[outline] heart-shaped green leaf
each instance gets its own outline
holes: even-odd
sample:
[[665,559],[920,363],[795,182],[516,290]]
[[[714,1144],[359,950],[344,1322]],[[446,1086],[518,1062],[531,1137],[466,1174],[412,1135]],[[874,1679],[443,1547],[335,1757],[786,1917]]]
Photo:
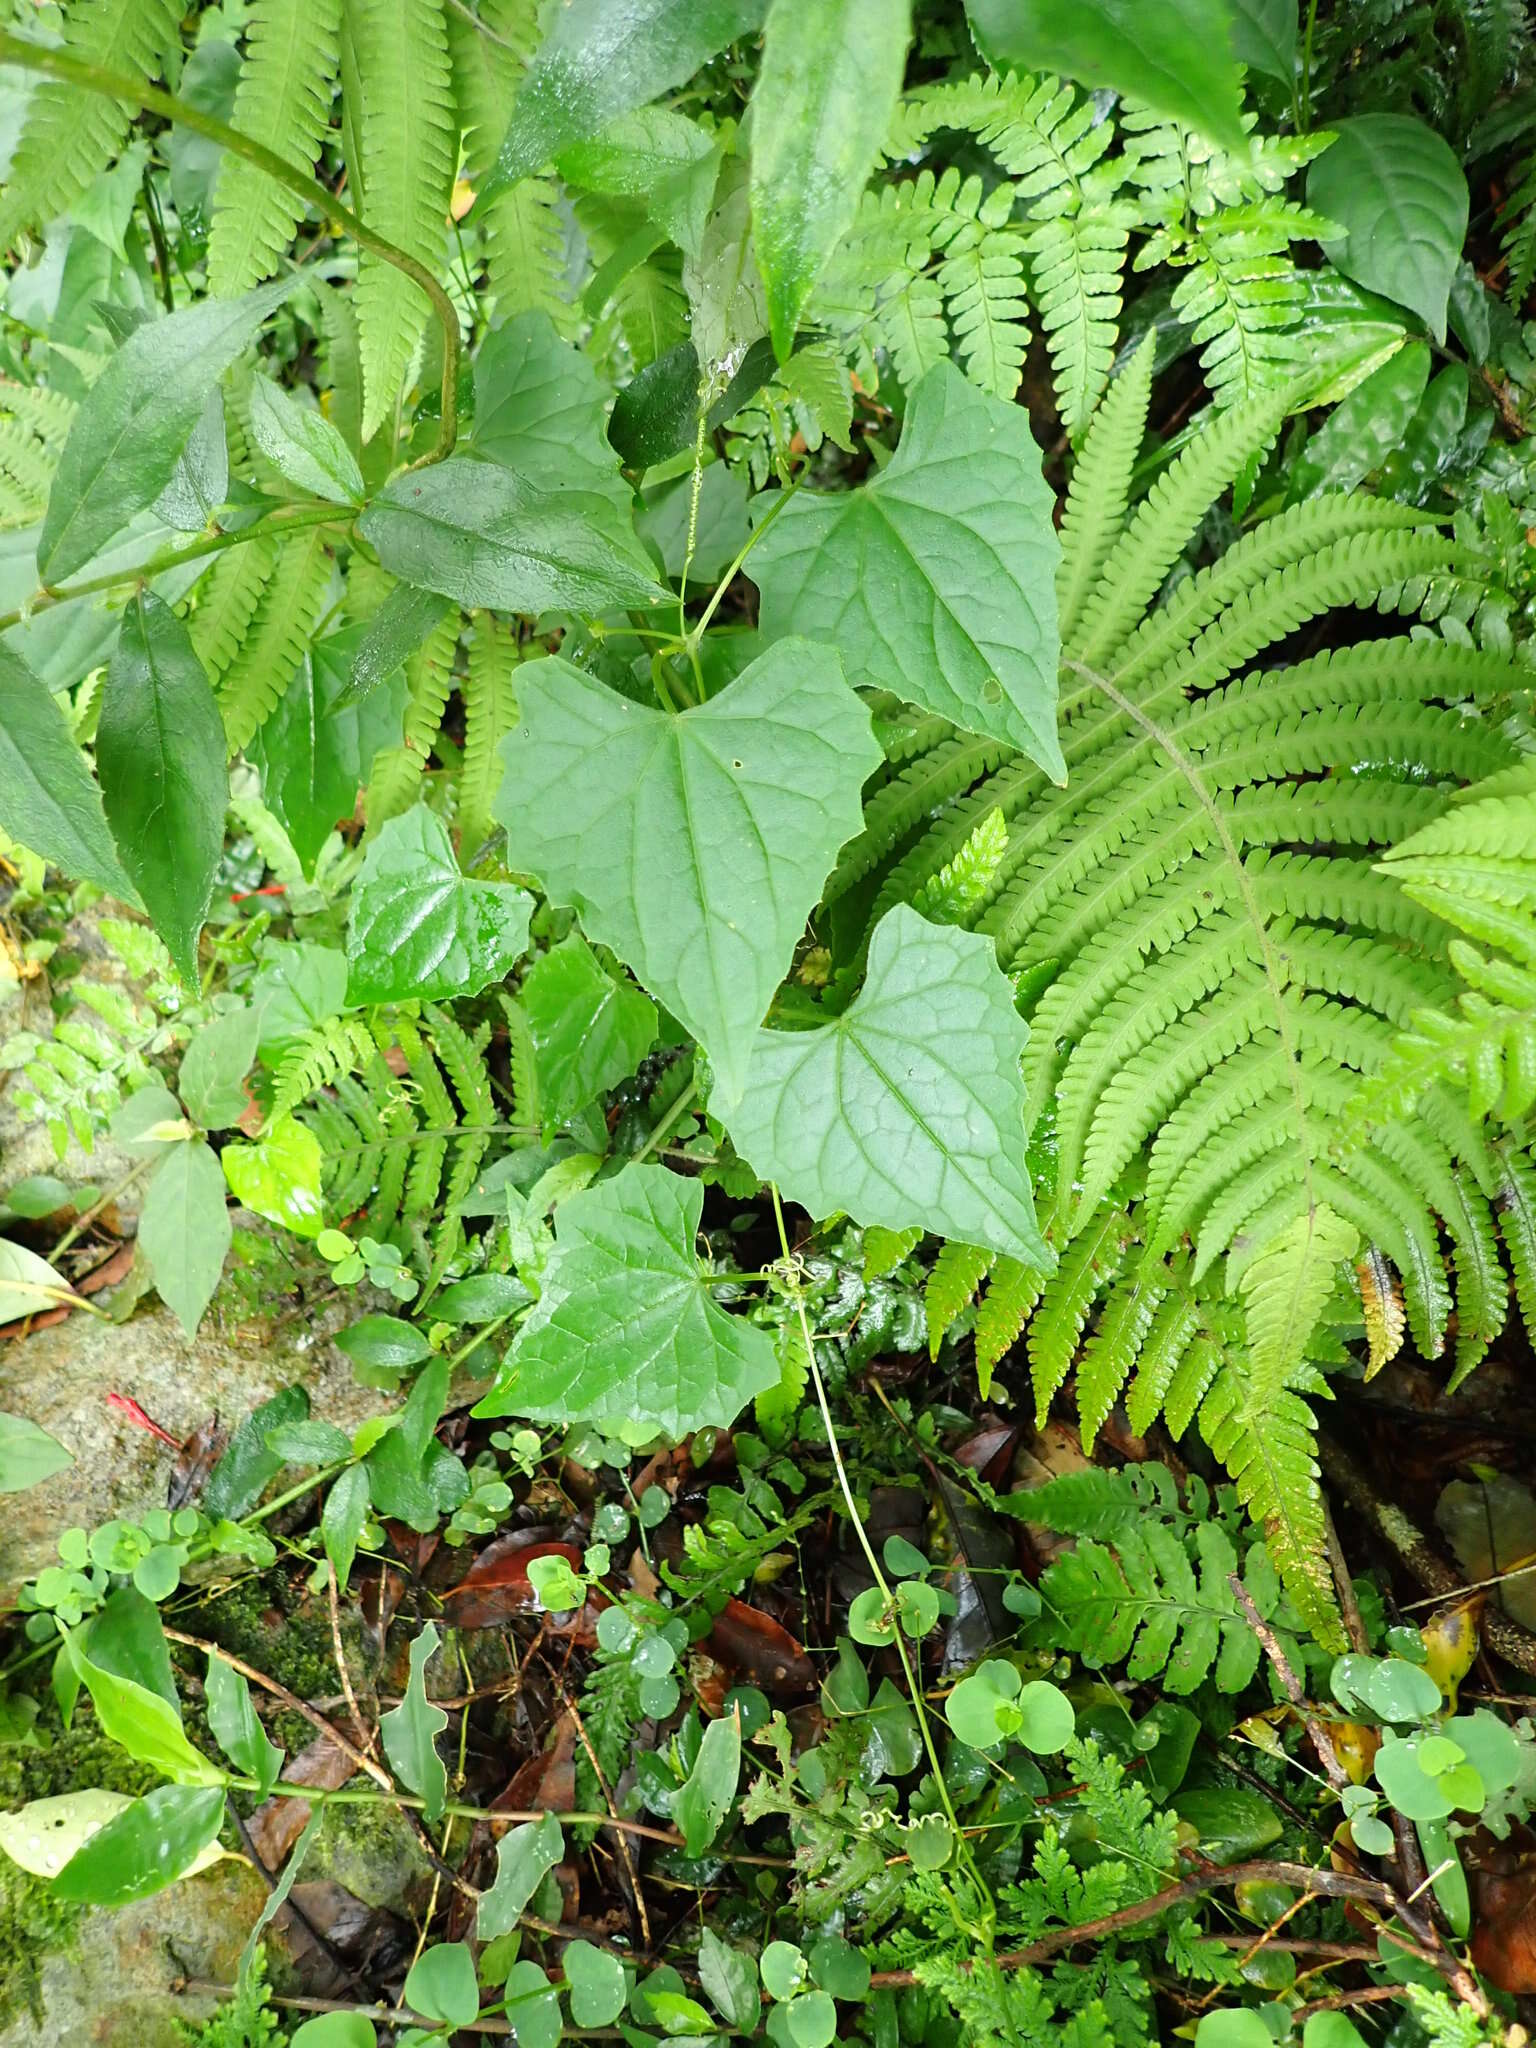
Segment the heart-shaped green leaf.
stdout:
[[483,1415],[515,1414],[530,1420],[593,1421],[614,1431],[664,1432],[675,1440],[704,1425],[727,1426],[754,1395],[777,1383],[780,1371],[769,1333],[723,1311],[711,1299],[694,1250],[703,1199],[703,1186],[654,1165],[631,1165],[617,1176],[570,1197],[556,1212],[556,1245],[541,1297],[523,1325],[494,1388],[474,1412]]
[[504,745],[506,771],[493,808],[506,829],[510,863],[537,876],[551,896],[578,909],[588,936],[609,945],[707,1048],[724,1096],[737,1092],[751,1043],[839,848],[859,827],[861,785],[881,759],[867,712],[844,682],[837,658],[827,647],[793,639],[760,656],[717,696],[680,714],[652,710],[624,698],[557,658],[524,665],[517,674],[521,725]]
[[809,1032],[759,1031],[739,1105],[712,1100],[742,1158],[818,1219],[844,1212],[859,1222],[899,1230],[915,1227],[1006,1254],[1042,1270],[1055,1264],[1038,1231],[1025,1161],[1024,1094],[1019,1065],[1028,1034],[987,937],[929,923],[901,905],[882,918],[871,939],[865,987],[847,1010],[829,1024]]
[[770,638],[799,633],[839,649],[850,683],[891,690],[964,727],[1015,744],[1059,781],[1066,776],[1056,729],[1058,643],[1055,580],[1060,549],[1053,522],[1053,503],[1025,410],[976,390],[954,367],[942,362],[912,390],[896,454],[882,471],[855,492],[798,492],[763,533],[749,561],[762,594],[761,627]]
[[505,974],[526,947],[532,901],[525,891],[505,884],[473,882],[461,874],[444,824],[422,803],[386,822],[369,848],[355,888],[348,930],[349,1002],[356,1004],[472,994]]

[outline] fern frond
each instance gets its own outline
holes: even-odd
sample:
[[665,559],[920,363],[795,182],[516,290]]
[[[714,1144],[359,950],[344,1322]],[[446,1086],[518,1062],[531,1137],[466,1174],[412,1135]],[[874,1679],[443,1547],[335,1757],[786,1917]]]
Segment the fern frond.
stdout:
[[984,1298],[978,1307],[974,1328],[974,1345],[980,1395],[989,1398],[994,1369],[1017,1339],[1041,1294],[1045,1277],[1037,1270],[1007,1256],[999,1258],[993,1266]]
[[1397,1355],[1406,1334],[1407,1323],[1401,1294],[1396,1277],[1378,1248],[1370,1246],[1356,1268],[1369,1353],[1366,1378],[1372,1377]]
[[295,1041],[284,1057],[275,1078],[271,1118],[273,1122],[301,1107],[309,1098],[375,1057],[377,1048],[370,1033],[359,1017],[335,1017],[311,1028]]
[[454,684],[454,663],[460,626],[458,611],[449,611],[406,662],[407,696],[400,747],[383,750],[376,756],[365,797],[366,837],[372,837],[383,823],[410,808],[440,731]]
[[1504,203],[1501,248],[1509,269],[1507,293],[1510,304],[1518,310],[1522,307],[1536,277],[1536,156],[1527,159],[1518,181]]
[[959,853],[919,888],[914,897],[914,907],[931,922],[965,924],[985,900],[1007,845],[1007,830],[1001,811],[990,810],[965,841]]
[[1038,1309],[1030,1321],[1028,1345],[1038,1424],[1043,1427],[1051,1400],[1068,1373],[1094,1299],[1120,1268],[1130,1227],[1129,1218],[1123,1210],[1108,1209],[1076,1237],[1045,1284]]
[[1106,557],[1124,527],[1132,473],[1145,431],[1155,356],[1155,336],[1146,338],[1093,413],[1068,485],[1061,525],[1062,555],[1057,577],[1058,609],[1063,646],[1072,643],[1085,603],[1099,581]]
[[[377,231],[434,272],[442,267],[458,140],[447,39],[445,0],[350,0],[349,27],[361,97],[360,146],[366,215]],[[431,312],[425,292],[392,266],[365,250],[361,253],[355,300],[361,340],[364,396],[363,437],[367,441],[395,407],[402,380]]]
[[[339,58],[341,0],[252,0],[247,20],[245,51],[230,125],[255,139],[306,174],[313,171],[328,124]],[[304,209],[303,201],[250,161],[226,153],[219,170],[208,250],[209,288],[217,295],[235,297],[274,272]]]
[[1041,1592],[1066,1622],[1066,1647],[1093,1670],[1124,1663],[1127,1677],[1136,1683],[1157,1674],[1169,1694],[1188,1695],[1213,1676],[1220,1691],[1238,1693],[1251,1682],[1260,1657],[1260,1644],[1236,1602],[1229,1580],[1239,1562],[1230,1540],[1217,1522],[1202,1520],[1193,1526],[1194,1560],[1181,1534],[1144,1511],[1141,1520],[1121,1526],[1110,1545],[1085,1537],[1053,1561],[1042,1575]]
[[[128,133],[134,109],[108,96],[53,79],[42,79],[31,93],[0,206],[0,249],[11,250],[23,230],[41,228],[67,212],[118,153]],[[182,10],[177,0],[74,0],[63,16],[63,46],[71,58],[147,81],[157,76],[178,44]]]
[[[248,744],[284,696],[303,658],[320,615],[334,567],[321,529],[313,528],[290,535],[279,543],[277,557],[246,628],[218,682],[218,701],[231,754]],[[230,613],[224,612],[219,627],[227,631]]]
[[1127,1400],[1127,1415],[1131,1428],[1138,1434],[1146,1434],[1165,1405],[1173,1380],[1199,1331],[1201,1315],[1186,1291],[1176,1288],[1164,1295],[1152,1318],[1140,1348],[1135,1375]]
[[944,1337],[950,1327],[973,1300],[981,1282],[990,1271],[996,1255],[987,1249],[956,1242],[947,1242],[941,1248],[929,1275],[925,1289],[925,1308],[928,1327],[930,1356],[936,1359]]
[[469,641],[467,671],[460,690],[466,724],[458,790],[457,821],[461,854],[470,860],[496,827],[491,806],[502,776],[501,742],[512,729],[517,716],[514,673],[520,656],[514,630],[486,613],[476,613]]
[[1084,1348],[1077,1368],[1077,1401],[1084,1450],[1089,1452],[1099,1429],[1106,1420],[1146,1342],[1164,1293],[1157,1282],[1135,1271],[1118,1282],[1107,1299],[1094,1332]]
[[490,201],[487,220],[487,281],[500,322],[530,310],[544,311],[567,338],[575,333],[577,314],[565,289],[566,245],[557,189],[550,181],[526,177],[501,192]]
[[510,119],[516,89],[538,47],[539,0],[481,0],[472,18],[467,8],[449,7],[446,17],[457,113],[463,133],[464,173],[472,182],[481,178],[492,163]]

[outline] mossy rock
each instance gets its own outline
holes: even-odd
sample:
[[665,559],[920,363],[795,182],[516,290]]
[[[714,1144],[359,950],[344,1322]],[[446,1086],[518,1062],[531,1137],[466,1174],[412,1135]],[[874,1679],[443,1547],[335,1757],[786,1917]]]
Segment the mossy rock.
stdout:
[[178,1990],[184,1980],[232,1984],[242,1948],[265,1902],[266,1888],[257,1873],[241,1861],[227,1860],[140,1903],[114,1910],[60,1908],[44,1887],[7,1864],[0,1871],[0,2048],[154,2048],[186,2048],[178,2025],[197,2025],[217,2007],[218,1996]]

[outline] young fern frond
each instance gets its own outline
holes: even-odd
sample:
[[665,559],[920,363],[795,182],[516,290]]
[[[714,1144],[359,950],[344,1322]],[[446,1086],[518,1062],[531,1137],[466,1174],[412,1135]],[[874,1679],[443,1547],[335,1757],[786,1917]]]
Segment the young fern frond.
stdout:
[[[129,129],[133,109],[112,97],[51,78],[38,81],[30,97],[0,204],[0,250],[12,250],[22,231],[40,229],[68,211],[120,151]],[[145,80],[156,78],[178,43],[183,9],[177,0],[70,0],[63,21],[63,47],[71,58]]]
[[1243,1692],[1257,1669],[1262,1647],[1237,1602],[1228,1579],[1238,1568],[1237,1554],[1226,1532],[1213,1520],[1198,1520],[1185,1533],[1142,1509],[1138,1519],[1125,1521],[1109,1544],[1086,1536],[1051,1562],[1041,1577],[1041,1593],[1066,1626],[1051,1631],[1090,1668],[1100,1669],[1124,1663],[1127,1677],[1137,1682],[1158,1674],[1166,1692],[1176,1695],[1190,1694],[1210,1678],[1223,1693]]
[[[321,528],[309,528],[279,541],[274,564],[218,683],[218,701],[231,753],[238,752],[255,736],[285,694],[304,656],[319,619],[334,568]],[[249,584],[240,586],[242,600]]]
[[[433,270],[442,266],[459,131],[453,99],[444,0],[348,0],[348,42],[355,59],[360,97],[359,142],[366,216],[380,234]],[[430,315],[429,301],[419,286],[366,249],[360,257],[355,301],[361,340],[364,398],[363,437],[368,440],[394,408],[402,380]]]
[[924,1300],[928,1329],[930,1356],[936,1359],[946,1333],[972,1302],[980,1284],[992,1268],[996,1255],[987,1249],[958,1242],[947,1242],[941,1248],[928,1277]]
[[454,685],[453,671],[460,624],[458,611],[448,613],[406,662],[407,696],[400,747],[381,750],[373,764],[365,800],[368,834],[371,838],[386,821],[406,811],[416,799],[418,787],[439,734]]
[[[306,174],[313,171],[328,124],[339,58],[342,0],[253,0],[247,18],[246,47],[230,122]],[[249,160],[226,154],[219,170],[208,250],[209,286],[214,293],[231,297],[246,291],[276,270],[305,207],[303,201]]]
[[502,774],[501,743],[516,721],[515,671],[520,657],[513,628],[485,613],[475,615],[469,642],[467,672],[459,687],[466,722],[458,791],[457,820],[461,856],[467,864],[495,829],[491,806]]

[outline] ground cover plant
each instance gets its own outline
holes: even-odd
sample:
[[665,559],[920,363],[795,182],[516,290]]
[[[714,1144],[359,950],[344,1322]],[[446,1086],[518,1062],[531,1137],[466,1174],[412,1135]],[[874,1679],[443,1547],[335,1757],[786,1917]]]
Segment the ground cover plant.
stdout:
[[[12,5],[0,26],[0,1128],[0,1488],[21,1519],[0,1545],[0,2039],[351,2048],[482,2038],[827,2044],[1520,2044],[1536,1979],[1536,1509],[1526,1413],[1536,1319],[1536,437],[1536,52],[1517,0],[822,0],[72,0]],[[119,1940],[152,1978],[97,2002],[67,1980]]]

